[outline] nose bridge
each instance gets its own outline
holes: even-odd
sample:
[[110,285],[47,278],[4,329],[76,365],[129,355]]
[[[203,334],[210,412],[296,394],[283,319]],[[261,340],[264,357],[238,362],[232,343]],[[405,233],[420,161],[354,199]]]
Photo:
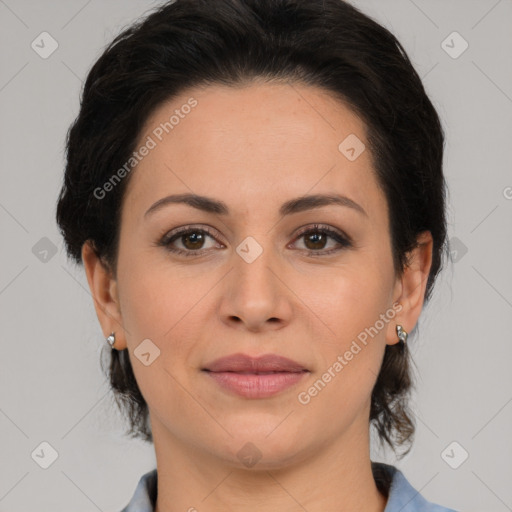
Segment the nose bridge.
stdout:
[[267,320],[273,319],[286,320],[290,310],[286,296],[286,290],[279,278],[279,257],[271,240],[271,235],[261,233],[254,236],[248,236],[237,246],[233,256],[233,269],[226,284],[229,289],[224,292],[222,311],[223,319],[238,317],[248,328],[253,329],[261,328]]
[[246,288],[254,294],[255,298],[260,294],[267,294],[272,291],[275,292],[275,276],[271,269],[277,265],[278,256],[275,252],[273,244],[271,242],[271,235],[261,233],[254,236],[247,236],[236,248],[234,259],[235,270],[234,275],[235,285],[242,290]]

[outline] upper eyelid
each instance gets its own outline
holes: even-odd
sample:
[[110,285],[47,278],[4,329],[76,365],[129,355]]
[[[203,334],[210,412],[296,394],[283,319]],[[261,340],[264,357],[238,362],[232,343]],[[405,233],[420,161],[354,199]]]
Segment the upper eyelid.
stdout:
[[175,237],[189,232],[200,231],[205,233],[213,238],[214,238],[214,234],[212,231],[218,232],[214,228],[210,226],[206,226],[206,230],[203,224],[203,226],[190,225],[192,226],[183,226],[175,229],[168,232],[163,236],[163,240],[170,240]]

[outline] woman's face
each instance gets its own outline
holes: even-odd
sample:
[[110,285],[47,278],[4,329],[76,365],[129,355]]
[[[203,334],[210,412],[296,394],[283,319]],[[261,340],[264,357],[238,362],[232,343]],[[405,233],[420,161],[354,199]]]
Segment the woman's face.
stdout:
[[[408,331],[415,325],[415,317],[401,317],[399,301],[403,302],[401,279],[394,275],[386,201],[374,174],[363,122],[347,108],[322,90],[308,86],[255,83],[240,89],[217,86],[190,89],[161,107],[148,119],[137,145],[141,159],[133,171],[123,202],[117,275],[111,290],[116,302],[109,311],[125,329],[103,317],[104,331],[116,330],[116,348],[128,348],[136,379],[149,408],[155,441],[164,438],[238,466],[245,464],[242,453],[258,460],[259,467],[274,467],[298,461],[336,443],[366,443],[371,393],[381,366],[385,345],[398,342],[395,327],[398,322]],[[205,369],[216,359],[234,354],[259,355],[276,354],[297,361],[304,369],[291,386],[269,395],[241,394],[223,386]],[[151,208],[164,197],[181,194],[202,196],[223,206],[208,212],[203,203],[168,202]],[[342,199],[335,201],[316,200],[294,203],[299,198],[328,195]],[[275,377],[238,376],[239,382],[251,378],[262,382]],[[180,229],[190,233],[173,236]],[[420,314],[421,304],[412,313]]]

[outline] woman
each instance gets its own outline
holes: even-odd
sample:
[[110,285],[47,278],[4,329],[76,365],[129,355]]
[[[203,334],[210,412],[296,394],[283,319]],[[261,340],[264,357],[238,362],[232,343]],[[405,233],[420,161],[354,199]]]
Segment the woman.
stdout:
[[403,48],[391,33],[347,3],[337,0],[180,0],[166,4],[119,35],[95,63],[86,80],[79,114],[68,134],[65,178],[56,213],[69,255],[84,266],[101,327],[112,350],[109,371],[110,383],[130,421],[129,433],[154,443],[158,468],[143,476],[125,512],[296,510],[321,511],[447,511],[422,497],[395,466],[370,461],[370,426],[391,448],[410,447],[415,429],[406,401],[412,385],[407,336],[414,328],[446,255],[445,185],[442,169],[444,134],[438,117]]

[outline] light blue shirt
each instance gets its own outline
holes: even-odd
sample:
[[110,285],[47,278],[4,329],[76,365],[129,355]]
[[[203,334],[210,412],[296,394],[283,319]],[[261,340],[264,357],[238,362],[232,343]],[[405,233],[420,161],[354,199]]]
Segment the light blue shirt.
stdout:
[[[456,511],[430,502],[421,496],[419,492],[414,489],[399,469],[391,465],[382,463],[372,462],[372,468],[379,490],[388,494],[388,500],[384,512],[456,512]],[[157,494],[157,470],[155,469],[142,476],[137,486],[134,494],[129,503],[121,512],[154,512]]]

